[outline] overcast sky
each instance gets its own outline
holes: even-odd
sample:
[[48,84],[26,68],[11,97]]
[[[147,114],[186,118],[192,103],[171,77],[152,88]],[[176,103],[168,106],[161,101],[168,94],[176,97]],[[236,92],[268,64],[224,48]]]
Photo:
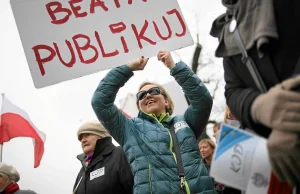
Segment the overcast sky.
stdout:
[[[73,184],[81,165],[75,156],[81,153],[80,143],[77,139],[76,132],[81,123],[87,120],[96,119],[93,111],[90,105],[90,100],[95,89],[99,82],[108,71],[104,71],[55,85],[40,89],[34,87],[23,49],[13,15],[8,0],[0,0],[0,7],[0,93],[5,93],[7,98],[27,112],[36,126],[48,136],[45,145],[45,152],[39,168],[33,169],[33,151],[32,140],[29,138],[16,138],[4,144],[3,151],[3,161],[16,167],[21,175],[21,179],[19,183],[22,189],[30,189],[34,190],[39,194],[66,194],[72,192]],[[224,12],[222,5],[220,0],[178,0],[178,1],[195,42],[197,30],[199,32],[200,42],[203,46],[201,61],[205,63],[212,57],[217,44],[217,40],[209,36],[209,32],[212,22],[216,17]],[[134,77],[121,89],[116,100],[122,99],[128,92],[134,93],[141,82],[146,80],[158,82],[162,84],[173,80],[166,68],[153,57],[144,71],[136,73]],[[200,70],[198,74],[201,79],[206,80],[213,78],[222,78],[223,72],[221,60],[212,58],[214,62]],[[222,120],[222,114],[220,114],[225,106],[223,82],[221,79],[221,84],[217,92],[211,119]],[[186,63],[190,64],[195,46],[191,46],[177,51],[177,52]],[[211,92],[214,92],[215,82],[207,85]],[[175,60],[180,60],[176,54],[172,53]]]

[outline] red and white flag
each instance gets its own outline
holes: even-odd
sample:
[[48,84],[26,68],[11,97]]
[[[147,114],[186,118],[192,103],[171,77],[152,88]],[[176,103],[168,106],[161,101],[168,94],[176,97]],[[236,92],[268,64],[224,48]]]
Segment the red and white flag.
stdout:
[[40,164],[44,151],[44,143],[46,139],[46,135],[41,131],[37,129],[31,121],[27,113],[15,105],[11,102],[2,94],[2,105],[0,117],[1,118],[0,123],[0,144],[7,142],[14,138],[19,137],[29,137],[33,138],[34,150],[34,168],[37,168]]

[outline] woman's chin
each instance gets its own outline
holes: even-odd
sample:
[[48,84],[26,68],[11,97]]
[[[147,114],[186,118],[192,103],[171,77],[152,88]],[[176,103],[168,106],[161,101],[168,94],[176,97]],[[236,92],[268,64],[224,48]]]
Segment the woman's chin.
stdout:
[[147,110],[145,112],[145,113],[150,114],[156,114],[158,111],[156,107],[151,107],[147,108]]

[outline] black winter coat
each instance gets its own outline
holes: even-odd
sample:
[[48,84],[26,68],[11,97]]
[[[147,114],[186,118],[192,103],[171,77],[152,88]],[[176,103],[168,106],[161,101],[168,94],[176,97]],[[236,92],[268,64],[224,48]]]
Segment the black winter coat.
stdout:
[[[212,178],[214,182],[215,188],[217,194],[241,194],[242,192],[240,190],[226,186],[222,184],[217,182]],[[202,159],[202,160],[206,167],[209,172],[210,170],[210,166],[206,163],[204,159]]]
[[116,147],[112,142],[111,137],[105,137],[105,138],[97,140],[96,147],[91,161],[89,165],[85,168],[85,161],[84,154],[78,155],[77,157],[81,162],[83,166],[80,171],[77,177],[73,190],[73,192],[79,182],[79,185],[76,194],[133,194],[133,178],[131,170],[125,154],[121,147]]
[[[267,90],[284,80],[291,77],[296,74],[300,74],[300,60],[298,61],[300,54],[300,27],[299,23],[300,19],[300,0],[292,0],[288,1],[284,0],[274,0],[274,5],[275,15],[279,37],[279,40],[274,40],[264,49],[265,55],[263,58],[259,58],[256,48],[250,49],[248,53],[253,60],[265,83]],[[225,93],[226,101],[232,112],[241,122],[243,126],[254,130],[259,134],[265,137],[269,136],[271,129],[253,122],[250,113],[252,103],[254,100],[260,93],[253,80],[245,64],[242,63],[241,59],[241,55],[234,55],[236,56],[224,57],[223,64],[225,73],[224,77],[226,82]]]

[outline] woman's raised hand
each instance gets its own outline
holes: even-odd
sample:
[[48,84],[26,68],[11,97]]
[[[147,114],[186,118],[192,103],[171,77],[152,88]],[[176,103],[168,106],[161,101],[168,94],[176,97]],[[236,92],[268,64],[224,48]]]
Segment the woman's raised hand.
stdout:
[[128,66],[132,71],[136,71],[143,70],[145,67],[149,59],[150,58],[144,59],[144,57],[140,57],[134,61],[130,62],[128,65]]
[[175,64],[172,57],[170,52],[168,51],[159,51],[157,56],[159,61],[162,61],[167,68],[172,69],[174,66],[175,68]]

